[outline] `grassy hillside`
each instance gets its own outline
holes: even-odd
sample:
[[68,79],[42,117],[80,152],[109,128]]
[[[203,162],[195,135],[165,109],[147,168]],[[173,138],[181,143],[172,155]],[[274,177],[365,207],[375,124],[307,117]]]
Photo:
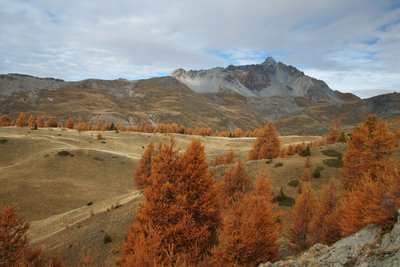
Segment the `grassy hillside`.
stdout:
[[[69,265],[76,265],[84,255],[88,254],[97,259],[96,265],[110,266],[119,256],[118,251],[111,248],[120,248],[125,236],[125,229],[133,223],[135,211],[142,200],[141,192],[134,187],[132,180],[132,173],[148,143],[153,142],[157,145],[170,139],[170,135],[162,134],[150,134],[126,132],[121,133],[109,132],[102,132],[103,139],[97,140],[97,132],[85,132],[79,133],[74,130],[48,129],[30,130],[26,128],[5,127],[0,129],[0,207],[10,204],[17,205],[20,213],[26,220],[31,221],[30,238],[32,245],[45,248],[48,253],[57,253]],[[244,166],[253,180],[261,170],[267,170],[276,193],[282,189],[288,197],[296,198],[298,189],[295,184],[303,175],[305,158],[297,155],[275,159],[270,163],[265,160],[247,161]],[[232,148],[238,157],[247,160],[247,154],[254,142],[254,138],[230,138],[177,135],[173,135],[179,147],[183,150],[192,139],[197,138],[204,144],[208,161],[211,162],[215,156],[224,154]],[[311,172],[317,167],[323,167],[320,178],[310,178],[312,186],[318,190],[332,177],[339,177],[337,156],[345,152],[346,144],[335,144],[324,147],[313,149],[311,153]],[[281,140],[283,145],[319,140],[319,136],[282,136]],[[210,168],[215,172],[215,180],[221,180],[225,171],[232,165],[222,165]],[[104,244],[104,238],[107,233],[112,239],[111,243]],[[280,206],[287,216],[291,207]]]

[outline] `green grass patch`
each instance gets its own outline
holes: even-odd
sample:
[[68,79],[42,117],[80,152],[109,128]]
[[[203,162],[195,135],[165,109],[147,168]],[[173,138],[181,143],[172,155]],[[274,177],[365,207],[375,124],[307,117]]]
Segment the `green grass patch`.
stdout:
[[326,156],[331,157],[335,157],[339,160],[342,160],[343,155],[341,155],[343,154],[337,151],[332,149],[327,149],[329,150],[322,150],[321,152]]
[[323,160],[323,162],[326,166],[331,167],[338,168],[342,168],[343,166],[343,160],[339,159],[327,159]]

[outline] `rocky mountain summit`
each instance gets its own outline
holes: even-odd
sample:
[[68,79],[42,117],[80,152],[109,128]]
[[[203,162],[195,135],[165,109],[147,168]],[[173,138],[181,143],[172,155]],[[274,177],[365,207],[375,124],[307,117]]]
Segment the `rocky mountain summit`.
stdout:
[[21,111],[29,113],[39,114],[49,117],[57,117],[63,122],[70,116],[87,123],[112,122],[128,126],[140,123],[177,123],[189,127],[208,127],[218,130],[233,130],[239,127],[246,130],[262,126],[268,120],[275,120],[281,134],[322,134],[326,132],[331,121],[335,118],[341,119],[343,124],[351,126],[363,120],[370,112],[386,118],[396,118],[400,114],[399,101],[399,94],[395,93],[363,100],[352,94],[332,90],[326,83],[306,75],[295,67],[286,65],[269,57],[261,64],[238,66],[195,71],[176,70],[170,76],[130,81],[124,79],[110,80],[91,79],[73,82],[50,78],[41,78],[19,74],[0,74],[0,114],[9,114],[15,119]]
[[316,244],[308,250],[297,256],[289,259],[272,263],[267,263],[259,265],[259,267],[284,267],[313,266],[340,266],[387,267],[400,266],[400,209],[397,222],[391,231],[386,233],[376,225],[372,225],[368,226],[359,232],[337,242],[330,247],[322,244]]
[[315,102],[324,102],[339,103],[343,102],[331,88],[324,82],[308,76],[294,67],[286,65],[281,62],[276,62],[272,57],[268,57],[263,63],[254,65],[236,66],[231,65],[226,68],[214,68],[209,70],[187,71],[180,69],[173,72],[172,76],[176,78],[183,83],[196,92],[201,93],[217,93],[223,90],[231,90],[247,97],[271,97],[275,96],[284,97],[304,97]]

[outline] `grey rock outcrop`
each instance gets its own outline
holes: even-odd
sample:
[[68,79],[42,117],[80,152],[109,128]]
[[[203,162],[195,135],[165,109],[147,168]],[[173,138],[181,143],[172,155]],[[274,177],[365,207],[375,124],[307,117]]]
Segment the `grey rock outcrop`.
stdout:
[[399,212],[399,217],[397,222],[389,233],[383,234],[381,229],[374,225],[368,226],[359,232],[337,242],[330,247],[325,245],[317,244],[301,254],[291,258],[273,263],[267,263],[259,265],[259,267],[287,267],[308,266],[312,267],[317,266],[330,266],[337,267],[342,266],[385,267],[400,266],[400,209]]

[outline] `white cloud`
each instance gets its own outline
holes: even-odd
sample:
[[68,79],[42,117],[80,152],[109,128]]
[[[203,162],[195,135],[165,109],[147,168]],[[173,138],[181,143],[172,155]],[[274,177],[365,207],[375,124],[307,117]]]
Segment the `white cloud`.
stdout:
[[249,0],[192,1],[178,0],[165,1],[123,0],[114,2],[103,0],[94,1],[2,0],[0,6],[0,73],[19,72],[41,76],[51,76],[71,80],[93,77],[100,78],[139,78],[169,72],[177,68],[197,69],[234,64],[251,64],[263,62],[265,55],[271,55],[283,62],[297,67],[302,70],[312,70],[310,74],[325,81],[335,89],[350,90],[367,89],[373,87],[399,91],[400,55],[400,8],[391,7],[392,0],[360,0],[348,1],[326,0],[310,0],[306,1],[288,0],[275,1]]

